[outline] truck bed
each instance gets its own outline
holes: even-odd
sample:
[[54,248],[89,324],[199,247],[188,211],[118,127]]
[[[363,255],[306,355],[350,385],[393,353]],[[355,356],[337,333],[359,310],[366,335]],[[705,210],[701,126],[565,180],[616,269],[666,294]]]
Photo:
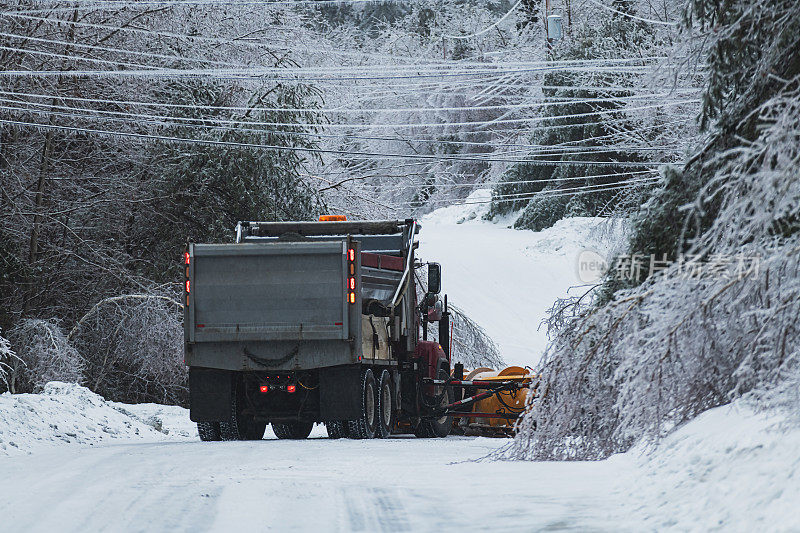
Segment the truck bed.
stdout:
[[190,244],[189,292],[185,320],[185,332],[187,344],[187,363],[197,366],[238,370],[309,368],[347,364],[357,361],[361,350],[361,305],[347,305],[347,242],[343,240],[330,241],[223,244]]

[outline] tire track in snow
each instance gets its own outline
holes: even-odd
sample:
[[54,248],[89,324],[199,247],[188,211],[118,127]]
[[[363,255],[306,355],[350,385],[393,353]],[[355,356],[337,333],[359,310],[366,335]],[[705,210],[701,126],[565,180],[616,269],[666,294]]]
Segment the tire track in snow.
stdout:
[[348,521],[346,529],[353,532],[368,531],[395,532],[412,531],[407,518],[407,512],[402,503],[404,495],[400,490],[381,487],[364,488],[360,487],[346,487],[341,490],[342,500],[346,507],[346,514]]

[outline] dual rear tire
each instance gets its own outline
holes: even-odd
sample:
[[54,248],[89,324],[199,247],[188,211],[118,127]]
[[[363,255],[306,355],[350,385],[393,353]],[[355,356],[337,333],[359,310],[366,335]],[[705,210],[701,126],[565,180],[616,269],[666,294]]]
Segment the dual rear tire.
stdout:
[[234,379],[228,420],[221,421],[197,422],[198,432],[201,441],[211,441],[260,440],[264,437],[267,422],[257,421],[254,416],[245,412],[246,402],[244,383],[239,379]]
[[394,422],[395,402],[394,386],[390,371],[382,370],[376,380],[374,372],[370,369],[366,369],[361,373],[360,400],[360,416],[354,420],[326,422],[326,426],[329,438],[336,439],[346,437],[357,439],[384,438],[391,434]]
[[245,413],[247,401],[245,395],[245,387],[243,382],[239,379],[235,379],[233,385],[230,413],[228,420],[219,423],[221,439],[226,441],[245,440],[262,440],[266,429],[266,422],[256,421],[253,415]]

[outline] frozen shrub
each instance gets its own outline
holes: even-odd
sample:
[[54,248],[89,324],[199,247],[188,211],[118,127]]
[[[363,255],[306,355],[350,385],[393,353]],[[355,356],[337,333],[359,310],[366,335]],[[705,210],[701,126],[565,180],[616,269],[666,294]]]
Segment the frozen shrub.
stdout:
[[12,364],[19,359],[11,348],[10,342],[0,334],[0,378],[5,386],[5,388],[10,390],[9,377],[9,372],[13,369]]
[[26,319],[19,322],[9,333],[9,339],[16,349],[17,359],[11,363],[6,383],[9,391],[13,393],[28,392],[40,392],[48,381],[59,381],[77,383],[82,381],[83,362],[81,356],[62,331],[56,320]]
[[170,404],[187,404],[187,375],[183,362],[183,352],[182,307],[167,295],[155,294],[135,294],[112,297],[99,302],[79,322],[72,334],[86,359],[85,384],[93,391],[110,400],[132,403],[147,402]]

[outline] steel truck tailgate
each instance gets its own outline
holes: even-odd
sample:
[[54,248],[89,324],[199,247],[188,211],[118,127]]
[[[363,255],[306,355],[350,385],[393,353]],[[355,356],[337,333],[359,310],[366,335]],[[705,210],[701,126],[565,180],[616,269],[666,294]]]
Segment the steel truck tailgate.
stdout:
[[284,242],[211,245],[207,244],[190,244],[191,266],[187,332],[189,342],[335,340],[348,339],[348,311],[346,297],[346,243],[342,241],[323,242]]

